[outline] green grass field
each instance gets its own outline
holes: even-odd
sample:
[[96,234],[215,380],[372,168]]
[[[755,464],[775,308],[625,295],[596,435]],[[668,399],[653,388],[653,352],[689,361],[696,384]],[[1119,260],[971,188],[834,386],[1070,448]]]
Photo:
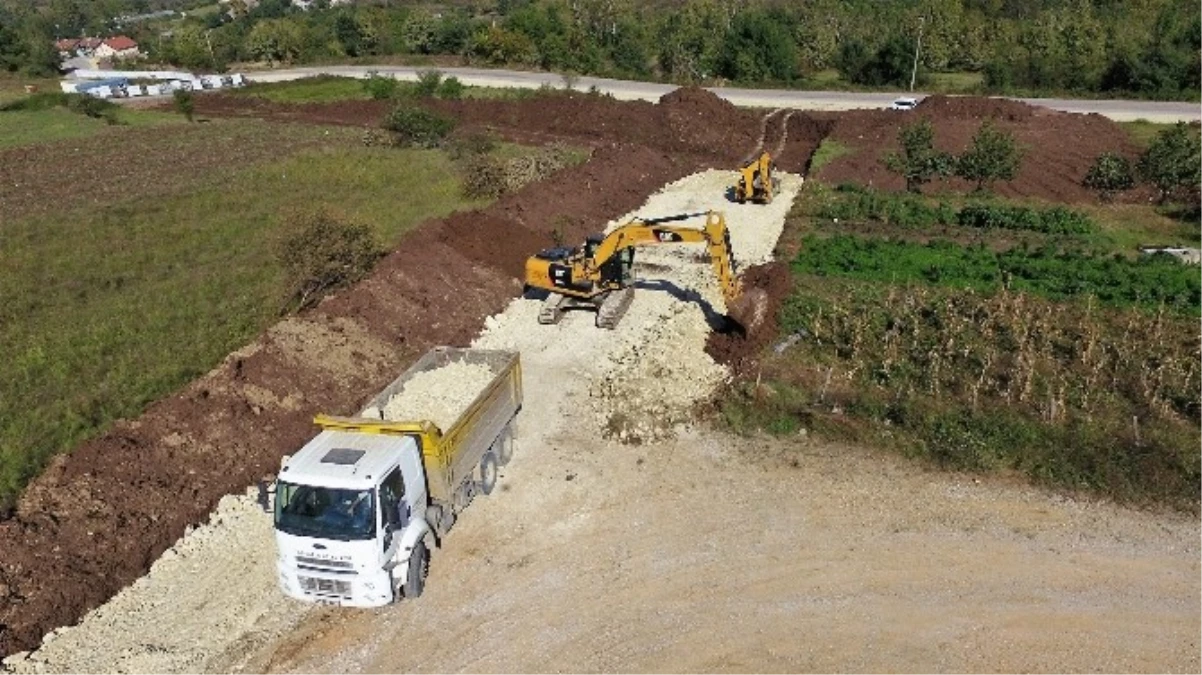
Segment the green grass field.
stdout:
[[1133,121],[1116,122],[1124,128],[1133,141],[1142,148],[1147,148],[1152,142],[1158,133],[1174,126],[1168,123],[1158,123],[1142,119]]
[[261,98],[277,103],[290,104],[328,102],[346,100],[366,100],[372,98],[364,88],[362,81],[352,78],[325,76],[319,76],[284,82],[252,84],[232,92],[237,95]]
[[103,119],[89,117],[60,107],[30,111],[20,110],[0,112],[0,126],[4,130],[0,134],[0,148],[34,144],[90,136],[112,130],[114,126],[152,126],[185,122],[181,116],[162,112],[128,109],[119,107],[115,109],[115,118],[118,124],[114,125]]
[[831,138],[826,138],[821,143],[812,156],[809,171],[810,176],[817,177],[821,168],[830,162],[840,157],[853,153],[853,149],[846,146]]
[[[7,357],[0,362],[0,507],[52,457],[102,430],[113,421],[138,415],[143,408],[215,366],[227,353],[246,343],[277,318],[285,303],[285,279],[270,247],[288,210],[328,207],[371,226],[389,249],[419,222],[485,203],[462,198],[458,170],[444,151],[361,147],[350,135],[333,132],[327,144],[294,151],[291,155],[234,170],[202,170],[165,196],[122,198],[99,192],[94,206],[50,211],[4,223],[4,253],[0,261],[0,341]],[[163,127],[162,145],[180,158],[205,153],[204,134],[175,134],[196,126]],[[27,137],[46,139],[56,136],[54,119],[47,116],[45,126]],[[120,147],[123,127],[115,127],[104,143]],[[221,124],[261,126],[259,121],[230,120]],[[507,156],[521,151],[504,145],[497,151]]]
[[[235,95],[256,97],[284,104],[315,103],[349,100],[367,100],[371,98],[364,85],[364,80],[335,76],[317,76],[295,80],[272,83],[258,83],[233,91]],[[525,99],[539,94],[538,89],[477,87],[469,86],[463,89],[462,97],[469,99]],[[397,95],[402,97],[415,95],[416,83],[398,81]]]

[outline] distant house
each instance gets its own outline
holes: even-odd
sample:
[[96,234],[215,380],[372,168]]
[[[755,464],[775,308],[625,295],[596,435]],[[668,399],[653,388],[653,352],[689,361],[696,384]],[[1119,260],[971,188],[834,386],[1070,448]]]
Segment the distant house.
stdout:
[[90,56],[98,49],[102,42],[100,38],[90,37],[79,40],[77,47],[77,54],[81,56]]
[[68,38],[55,41],[55,48],[63,58],[69,58],[75,56],[76,51],[80,42],[80,39]]
[[106,59],[119,58],[133,58],[140,55],[137,43],[127,36],[122,35],[105,39],[95,48],[94,55],[98,58]]

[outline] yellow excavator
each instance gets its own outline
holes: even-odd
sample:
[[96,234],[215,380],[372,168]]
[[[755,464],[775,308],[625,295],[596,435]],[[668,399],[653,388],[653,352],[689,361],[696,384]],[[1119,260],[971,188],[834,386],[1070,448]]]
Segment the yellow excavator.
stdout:
[[739,176],[735,189],[735,200],[740,203],[744,203],[748,200],[759,203],[771,203],[775,193],[779,188],[779,178],[775,177],[775,166],[769,153],[765,151],[758,158],[739,170]]
[[[649,219],[635,219],[604,235],[589,236],[583,245],[575,248],[562,247],[545,250],[527,260],[525,274],[526,289],[539,289],[548,293],[538,317],[539,324],[554,324],[559,322],[566,310],[581,307],[597,311],[596,324],[599,328],[615,329],[633,300],[634,248],[647,245],[696,242],[705,244],[727,306],[727,317],[744,333],[763,318],[763,292],[757,290],[744,297],[731,248],[729,235],[723,214],[714,210]],[[702,229],[668,224],[704,215],[707,221]]]

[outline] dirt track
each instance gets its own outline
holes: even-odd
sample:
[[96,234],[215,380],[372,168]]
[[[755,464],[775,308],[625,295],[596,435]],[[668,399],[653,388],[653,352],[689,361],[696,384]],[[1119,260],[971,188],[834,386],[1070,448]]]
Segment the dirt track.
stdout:
[[[426,596],[373,614],[325,611],[243,663],[247,671],[350,672],[1199,672],[1198,525],[1185,519],[1163,519],[1096,504],[1071,502],[1021,487],[951,475],[925,473],[902,461],[848,447],[814,444],[801,449],[778,442],[697,435],[637,450],[566,434],[550,439],[555,452],[516,457],[502,483],[511,488],[464,518],[453,544],[435,560]],[[545,526],[534,514],[562,514]]]

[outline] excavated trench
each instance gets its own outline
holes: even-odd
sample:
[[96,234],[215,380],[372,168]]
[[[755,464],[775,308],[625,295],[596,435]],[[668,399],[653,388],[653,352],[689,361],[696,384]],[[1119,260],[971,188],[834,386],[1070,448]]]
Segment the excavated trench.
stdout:
[[[518,141],[528,132],[593,146],[590,160],[507,196],[487,208],[426,223],[411,234],[360,284],[326,299],[315,310],[282,321],[181,391],[55,460],[24,492],[14,513],[0,524],[0,655],[34,649],[51,629],[70,625],[140,577],[187,530],[205,520],[224,495],[237,494],[277,467],[280,457],[298,448],[312,435],[315,412],[350,413],[432,345],[465,345],[490,317],[520,293],[522,261],[536,248],[551,244],[552,222],[567,241],[576,241],[637,206],[658,187],[703,168],[730,168],[756,139],[756,113],[740,110],[701,90],[677,90],[657,105],[621,103],[600,97],[567,96],[551,101],[446,103],[467,129],[486,126]],[[261,105],[249,111],[216,97],[199,105],[206,114],[254,114],[261,117],[355,125],[378,114],[369,104],[342,104],[298,112]],[[779,164],[784,170],[804,168],[828,125],[799,114],[791,116],[788,142]]]

